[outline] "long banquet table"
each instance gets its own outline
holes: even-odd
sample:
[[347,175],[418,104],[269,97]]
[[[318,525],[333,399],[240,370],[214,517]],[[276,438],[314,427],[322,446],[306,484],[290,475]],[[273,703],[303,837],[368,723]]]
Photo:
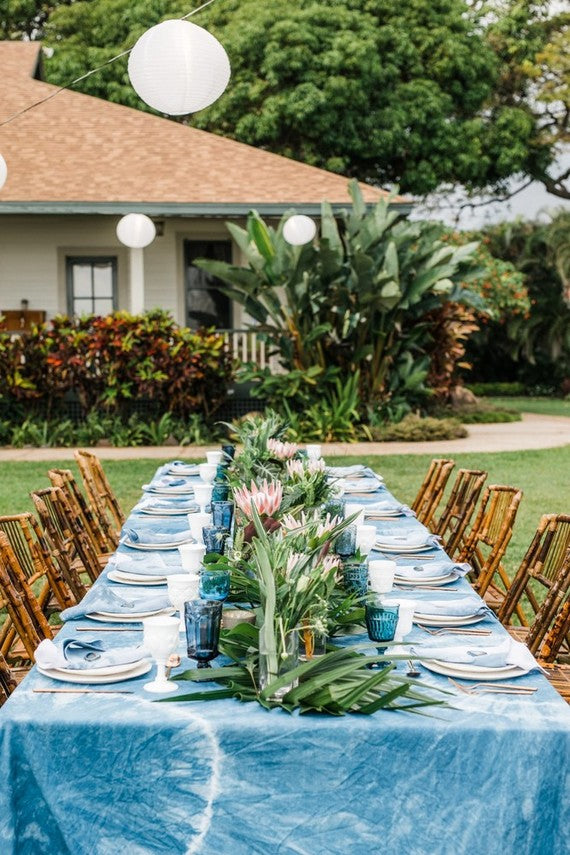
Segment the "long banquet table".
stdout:
[[[195,853],[287,855],[459,855],[463,853],[557,855],[568,853],[570,710],[539,672],[533,672],[516,682],[539,687],[533,696],[452,696],[453,709],[433,708],[421,714],[381,711],[371,716],[299,716],[227,699],[203,703],[158,703],[142,687],[149,675],[110,687],[131,690],[133,694],[34,694],[34,688],[64,687],[34,669],[0,711],[0,852],[4,855],[64,855],[137,855]],[[143,637],[139,628],[136,632],[99,633],[106,641],[125,646]],[[97,638],[97,623],[85,619],[67,622],[57,639],[77,637],[76,626],[89,626]],[[422,679],[434,686],[450,689],[447,679],[422,670]],[[415,519],[403,518],[389,522],[407,532],[420,526]],[[492,616],[484,622],[498,639],[505,631]],[[176,530],[186,526],[156,518],[154,525]],[[385,487],[362,503],[392,496]],[[410,640],[419,642],[422,632],[415,627]],[[104,572],[95,585],[111,585]],[[180,683],[179,694],[188,691],[192,684]],[[177,561],[176,554],[166,553],[168,561]],[[454,586],[469,588],[462,578]],[[183,658],[184,669],[195,665]]]

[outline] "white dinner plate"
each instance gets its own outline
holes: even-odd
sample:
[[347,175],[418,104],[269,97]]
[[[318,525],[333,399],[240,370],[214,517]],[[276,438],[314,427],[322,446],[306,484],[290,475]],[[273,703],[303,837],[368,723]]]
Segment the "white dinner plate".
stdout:
[[108,572],[107,577],[110,581],[122,584],[141,586],[149,586],[166,585],[166,576],[146,576],[124,573],[118,570]]
[[529,672],[517,666],[508,665],[492,668],[488,667],[471,665],[463,663],[454,663],[437,660],[421,659],[421,657],[417,657],[427,669],[439,674],[467,680],[482,681],[494,681],[498,679],[511,679],[523,676]]
[[157,495],[174,497],[189,495],[194,495],[194,490],[191,485],[185,485],[181,487],[154,487],[150,485],[144,485],[143,490],[147,493],[152,493],[153,495]]
[[111,665],[104,667],[91,667],[87,669],[77,669],[54,667],[46,668],[51,672],[57,672],[64,675],[78,675],[76,674],[84,675],[105,677],[124,673],[132,670],[143,662],[148,662],[147,656],[141,655],[140,658],[133,662]]
[[432,587],[437,587],[447,585],[458,580],[459,577],[456,573],[452,573],[445,576],[440,576],[428,578],[423,577],[420,579],[414,580],[396,575],[394,579],[394,583],[401,586],[411,587],[420,589],[425,585]]
[[403,542],[399,545],[393,544],[386,544],[378,540],[377,540],[374,548],[380,551],[401,554],[420,554],[426,552],[432,551],[434,547],[429,544],[415,546],[411,546]]
[[344,486],[344,494],[349,495],[354,493],[358,494],[365,493],[370,493],[377,492],[380,488],[382,486],[380,482],[375,482],[370,484],[362,483],[352,483]]
[[459,616],[439,615],[441,616],[425,614],[416,612],[413,619],[415,623],[423,624],[427,626],[440,627],[450,626],[451,627],[458,626],[456,627],[466,626],[481,622],[487,617],[485,614],[481,615]]
[[123,682],[146,674],[152,668],[152,662],[145,659],[137,663],[132,663],[129,669],[112,675],[104,676],[103,675],[79,670],[74,672],[55,669],[44,669],[37,665],[39,673],[47,677],[60,681],[79,684],[105,684]]
[[188,540],[180,541],[175,543],[169,542],[157,544],[143,544],[131,541],[127,536],[123,541],[123,545],[143,551],[160,551],[177,549],[180,546],[195,542],[193,537],[189,536]]
[[181,477],[187,477],[197,475],[199,475],[199,465],[189,465],[187,466],[170,466],[167,470],[167,475],[173,475]]
[[171,615],[175,613],[175,608],[164,608],[166,609],[156,610],[138,613],[133,613],[126,615],[122,615],[103,612],[98,612],[87,614],[86,617],[95,621],[117,623],[126,623],[139,622],[148,617],[163,615]]
[[144,508],[140,508],[137,512],[160,517],[177,516],[184,516],[199,511],[198,507],[193,507],[187,510],[173,507],[172,509],[168,508],[159,508],[148,507]]
[[397,509],[391,510],[373,510],[367,511],[365,510],[364,517],[370,519],[376,519],[378,520],[395,518],[403,516],[403,512]]

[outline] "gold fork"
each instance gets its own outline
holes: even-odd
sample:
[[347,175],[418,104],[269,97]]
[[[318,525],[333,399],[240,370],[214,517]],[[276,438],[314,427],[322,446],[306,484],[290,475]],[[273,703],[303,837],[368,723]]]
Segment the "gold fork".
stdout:
[[493,683],[476,683],[468,687],[461,685],[450,677],[448,677],[449,682],[456,688],[462,692],[469,695],[475,695],[487,693],[519,694],[524,695],[532,695],[537,691],[537,687],[521,686],[514,686],[509,684]]
[[447,634],[454,634],[480,636],[489,636],[493,633],[491,630],[459,628],[447,628],[431,629],[422,624],[418,623],[415,625],[430,635],[437,636]]

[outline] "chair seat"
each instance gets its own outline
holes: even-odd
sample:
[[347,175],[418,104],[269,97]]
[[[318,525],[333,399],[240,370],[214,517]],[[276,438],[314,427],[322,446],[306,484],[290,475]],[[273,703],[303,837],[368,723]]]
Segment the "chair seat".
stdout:
[[570,705],[570,664],[556,664],[546,663],[539,660],[542,667],[545,669],[547,678],[551,684]]

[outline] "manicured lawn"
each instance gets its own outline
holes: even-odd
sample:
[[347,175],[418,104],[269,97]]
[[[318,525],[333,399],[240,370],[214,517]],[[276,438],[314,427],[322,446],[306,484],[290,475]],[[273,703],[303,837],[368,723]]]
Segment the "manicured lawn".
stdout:
[[491,397],[481,399],[487,404],[499,409],[506,409],[515,410],[522,413],[532,413],[556,416],[565,416],[570,417],[570,400],[556,398],[534,397]]
[[[455,454],[456,468],[482,468],[489,472],[488,483],[511,485],[521,488],[524,493],[507,558],[507,565],[512,571],[518,565],[543,513],[568,512],[570,508],[568,496],[568,474],[570,470],[570,445],[563,448],[533,451],[485,454]],[[16,513],[33,509],[28,495],[30,490],[48,486],[47,472],[50,463],[15,462],[0,464],[0,514]],[[387,484],[397,497],[406,502],[412,502],[432,456],[393,455],[382,457],[368,457],[363,461],[384,475]],[[141,485],[148,481],[161,461],[151,460],[105,461],[105,469],[124,509],[128,511],[140,496]],[[329,458],[329,463],[342,464],[355,463],[355,458]],[[79,476],[74,464],[69,464],[70,468]]]

